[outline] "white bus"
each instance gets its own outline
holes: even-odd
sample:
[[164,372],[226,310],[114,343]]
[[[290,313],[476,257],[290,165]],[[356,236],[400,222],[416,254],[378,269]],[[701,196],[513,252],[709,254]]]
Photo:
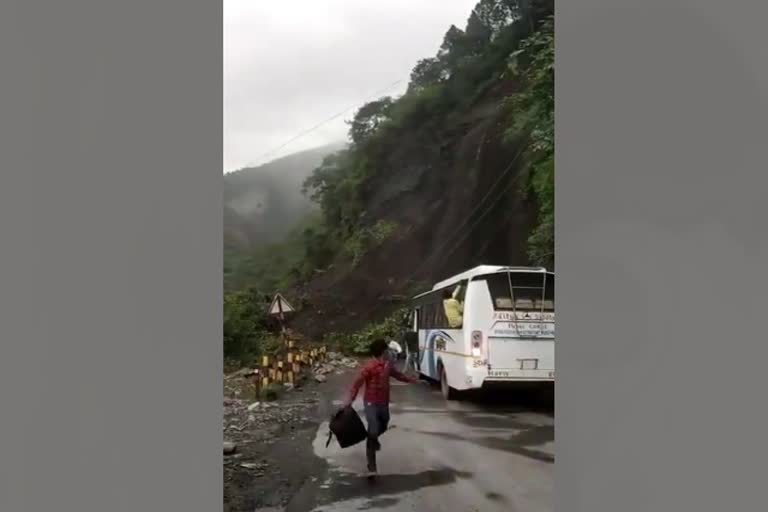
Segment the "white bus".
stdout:
[[[448,401],[457,398],[458,392],[499,384],[543,382],[554,382],[554,358],[555,340],[554,317],[554,274],[543,268],[527,267],[480,266],[438,283],[429,291],[413,298],[412,321],[412,340],[418,338],[418,352],[407,357],[421,375],[440,382],[443,394]],[[463,306],[462,326],[450,328],[443,305],[445,291],[453,292],[461,285],[457,298]]]

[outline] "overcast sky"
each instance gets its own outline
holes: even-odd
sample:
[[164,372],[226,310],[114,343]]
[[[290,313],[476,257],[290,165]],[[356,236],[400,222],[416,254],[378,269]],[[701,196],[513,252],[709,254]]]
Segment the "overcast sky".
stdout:
[[[372,95],[399,80],[403,81],[384,94],[401,94],[405,89],[411,69],[420,58],[433,56],[437,52],[444,34],[452,23],[464,29],[468,17],[477,0],[293,0],[276,1],[255,0],[224,0],[224,173],[264,162],[296,151],[346,139],[345,121]],[[291,138],[349,107],[356,107],[334,121],[292,143],[276,153],[264,156]]]

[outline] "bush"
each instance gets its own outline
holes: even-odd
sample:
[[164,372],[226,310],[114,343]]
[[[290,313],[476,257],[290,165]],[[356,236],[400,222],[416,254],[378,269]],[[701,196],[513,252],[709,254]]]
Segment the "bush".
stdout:
[[223,347],[224,357],[230,365],[237,363],[241,366],[251,365],[257,362],[259,356],[272,348],[276,339],[268,332],[263,308],[262,295],[253,290],[243,292],[225,293],[223,307]]
[[528,240],[529,248],[529,255],[532,264],[552,267],[554,260],[554,157],[553,155],[534,166],[531,181],[531,186],[535,193],[539,202],[539,214],[538,223]]
[[324,342],[335,350],[348,355],[367,355],[369,352],[370,343],[377,338],[382,338],[386,340],[397,339],[403,330],[403,325],[402,320],[407,310],[405,309],[400,309],[380,322],[372,324],[364,328],[357,332],[350,334],[330,333],[324,337]]
[[362,257],[371,249],[380,245],[394,233],[397,228],[397,224],[389,221],[380,220],[372,226],[360,228],[347,239],[344,244],[344,252],[351,258],[353,267],[357,265]]
[[312,276],[314,272],[328,266],[338,251],[338,242],[319,215],[313,214],[306,217],[289,232],[284,240],[249,251],[231,249],[225,252],[225,290],[240,290],[248,286],[255,287],[269,295],[288,289]]
[[527,137],[528,145],[525,155],[531,166],[530,180],[527,185],[538,201],[539,209],[537,224],[528,240],[528,253],[531,263],[550,267],[554,266],[554,18],[550,16],[544,19],[539,29],[520,44],[520,48],[510,55],[510,71],[523,79],[525,86],[522,91],[508,98],[507,103],[513,118],[506,133],[506,140],[511,141]]

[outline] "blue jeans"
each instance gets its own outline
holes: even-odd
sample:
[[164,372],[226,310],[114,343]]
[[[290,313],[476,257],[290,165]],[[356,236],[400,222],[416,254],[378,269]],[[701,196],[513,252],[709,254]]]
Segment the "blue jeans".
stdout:
[[381,447],[377,438],[387,430],[390,418],[389,405],[376,403],[366,402],[364,408],[367,425],[368,435],[366,446],[366,452],[368,467],[369,471],[376,471],[376,451]]

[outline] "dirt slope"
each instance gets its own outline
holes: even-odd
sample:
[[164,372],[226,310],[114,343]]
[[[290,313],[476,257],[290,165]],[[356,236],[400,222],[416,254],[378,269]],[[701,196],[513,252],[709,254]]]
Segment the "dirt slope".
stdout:
[[536,206],[525,186],[525,161],[518,153],[524,141],[517,147],[502,142],[503,116],[500,102],[514,84],[506,83],[491,91],[470,110],[449,126],[439,130],[422,130],[415,136],[402,137],[399,144],[389,155],[365,194],[367,217],[371,223],[381,219],[393,221],[398,225],[397,232],[381,246],[365,255],[355,268],[350,268],[348,262],[340,261],[329,271],[315,278],[301,289],[294,290],[294,295],[303,297],[304,308],[292,323],[296,329],[310,336],[319,336],[326,332],[354,330],[385,315],[397,306],[398,294],[407,296],[437,280],[479,264],[527,265],[526,242],[536,218]]

